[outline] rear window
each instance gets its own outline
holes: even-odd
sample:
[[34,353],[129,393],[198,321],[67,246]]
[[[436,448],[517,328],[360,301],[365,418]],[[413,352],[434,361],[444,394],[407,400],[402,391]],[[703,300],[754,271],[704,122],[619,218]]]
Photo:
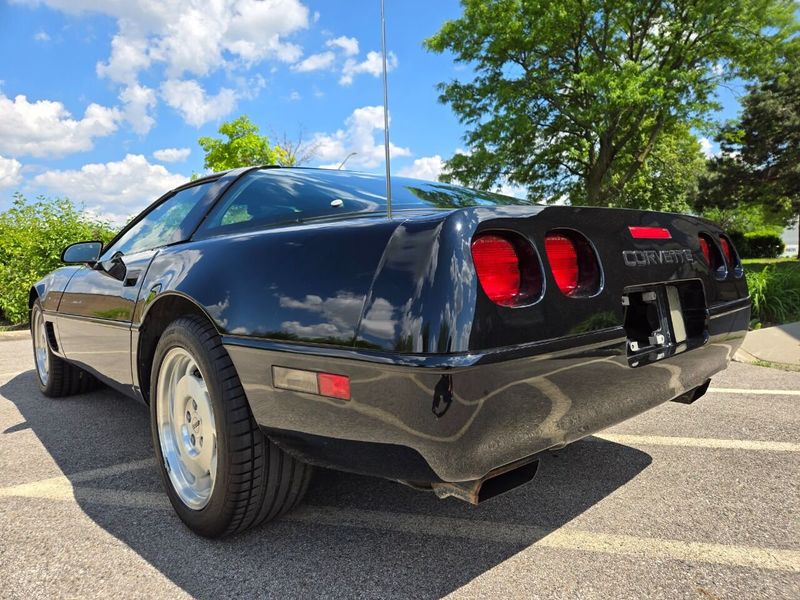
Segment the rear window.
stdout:
[[[386,211],[384,178],[369,175],[318,169],[264,169],[247,174],[234,184],[211,211],[199,231],[204,236],[259,229],[270,226],[297,223],[312,220]],[[483,205],[487,206],[525,204],[523,200],[449,185],[396,177],[392,177],[393,210],[425,209],[438,208],[444,209]]]

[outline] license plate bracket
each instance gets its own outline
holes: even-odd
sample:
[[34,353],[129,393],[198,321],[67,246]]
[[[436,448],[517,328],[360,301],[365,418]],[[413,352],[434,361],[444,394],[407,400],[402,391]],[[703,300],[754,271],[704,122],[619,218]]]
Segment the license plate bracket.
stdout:
[[627,288],[623,294],[622,302],[625,307],[625,328],[627,336],[627,353],[630,366],[634,367],[664,359],[675,354],[705,344],[708,338],[708,316],[703,289],[700,282],[670,282]]

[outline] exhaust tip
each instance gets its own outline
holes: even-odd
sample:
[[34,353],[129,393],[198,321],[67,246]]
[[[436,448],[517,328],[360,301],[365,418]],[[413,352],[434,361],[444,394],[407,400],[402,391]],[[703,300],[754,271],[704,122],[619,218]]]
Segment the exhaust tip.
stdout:
[[433,483],[431,487],[435,494],[442,499],[449,497],[453,497],[474,505],[507,492],[531,481],[537,473],[539,464],[538,460],[529,461],[517,466],[513,465],[501,468],[478,480],[462,482],[449,482]]
[[485,479],[479,489],[477,500],[479,503],[507,492],[528,483],[533,480],[538,470],[539,464],[538,460],[526,464],[512,470],[501,473],[496,476]]

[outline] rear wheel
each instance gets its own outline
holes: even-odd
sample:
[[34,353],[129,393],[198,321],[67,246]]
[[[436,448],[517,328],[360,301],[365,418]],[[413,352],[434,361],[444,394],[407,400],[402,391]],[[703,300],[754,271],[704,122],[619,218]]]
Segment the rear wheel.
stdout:
[[51,397],[60,397],[82,393],[89,391],[95,387],[97,380],[91,375],[82,369],[69,363],[53,353],[49,343],[47,327],[40,302],[37,298],[32,308],[30,321],[33,346],[34,362],[40,391],[45,395]]
[[311,474],[311,467],[286,454],[264,436],[254,419],[234,367],[215,329],[205,320],[195,317],[183,317],[170,324],[159,339],[152,367],[150,402],[153,441],[164,485],[173,507],[187,526],[200,535],[213,538],[236,533],[283,514],[297,504],[305,494]]

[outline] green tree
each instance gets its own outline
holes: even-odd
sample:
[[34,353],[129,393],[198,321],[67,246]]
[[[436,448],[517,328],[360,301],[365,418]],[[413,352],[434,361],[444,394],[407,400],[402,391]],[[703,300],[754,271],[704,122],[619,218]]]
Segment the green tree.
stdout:
[[243,115],[234,120],[223,123],[217,131],[225,138],[202,137],[197,140],[205,153],[204,167],[215,172],[241,167],[261,165],[270,165],[295,166],[298,162],[298,156],[291,146],[271,145],[267,136],[260,135],[258,126],[250,121],[249,117]]
[[[611,187],[620,189],[613,202],[615,207],[634,208],[678,212],[686,212],[691,210],[698,192],[699,184],[706,171],[706,161],[699,142],[688,126],[680,125],[660,134],[651,152],[632,176],[623,184],[618,180],[627,176],[630,161],[636,159],[628,154],[620,159],[618,166],[609,177]],[[574,204],[580,204],[584,197],[580,196],[572,199]]]
[[450,105],[465,127],[470,154],[457,154],[448,161],[448,177],[488,190],[503,178],[528,187],[530,197],[556,199],[566,194],[583,204],[614,205],[654,151],[662,134],[682,127],[703,125],[715,105],[714,92],[720,82],[736,77],[747,77],[768,68],[796,27],[793,0],[481,0],[462,0],[463,16],[447,23],[425,43],[433,52],[453,52],[456,61],[472,67],[475,77],[470,81],[452,81],[440,84],[440,100]]
[[0,238],[3,242],[0,246],[0,309],[7,320],[13,323],[25,322],[28,315],[28,293],[34,282],[61,265],[60,254],[67,245],[81,241],[100,240],[105,243],[111,239],[115,232],[107,223],[89,218],[68,199],[47,199],[40,197],[34,202],[29,202],[20,194],[15,194],[10,208],[0,214]]
[[718,137],[722,154],[709,163],[711,175],[706,183],[701,201],[704,205],[720,209],[736,210],[758,208],[766,215],[766,220],[786,226],[800,216],[800,66],[797,59],[786,61],[784,68],[757,84],[750,87],[742,102],[742,112],[738,121],[727,124]]

